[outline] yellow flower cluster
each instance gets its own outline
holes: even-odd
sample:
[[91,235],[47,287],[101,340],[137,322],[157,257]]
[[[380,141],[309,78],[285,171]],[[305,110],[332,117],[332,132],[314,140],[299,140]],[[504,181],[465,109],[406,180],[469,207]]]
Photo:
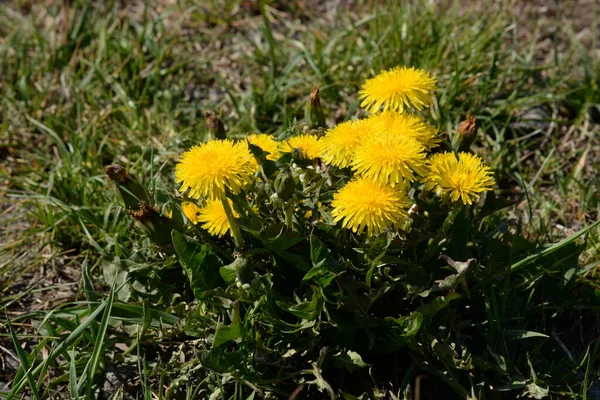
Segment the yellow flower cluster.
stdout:
[[324,138],[322,159],[328,164],[342,168],[350,167],[356,177],[334,195],[332,215],[335,221],[342,221],[342,226],[359,233],[366,229],[369,235],[399,228],[408,216],[406,209],[411,205],[405,189],[414,181],[423,182],[425,190],[433,190],[445,199],[470,204],[484,192],[493,188],[494,183],[491,171],[478,156],[466,153],[441,153],[430,155],[431,150],[441,144],[435,129],[418,116],[406,112],[409,107],[420,110],[431,104],[433,94],[436,90],[436,79],[426,72],[414,68],[396,67],[366,81],[359,94],[364,101],[360,104],[372,113],[368,118],[342,123],[329,130]]
[[436,79],[425,71],[413,68],[396,67],[366,81],[359,93],[363,106],[371,113],[367,118],[343,122],[328,130],[323,138],[308,134],[301,134],[282,141],[275,141],[271,135],[257,134],[248,136],[245,141],[213,140],[193,147],[182,155],[175,169],[175,179],[189,198],[204,201],[202,209],[193,203],[182,203],[182,210],[192,224],[199,224],[211,234],[221,236],[232,229],[226,211],[225,196],[227,192],[237,194],[243,191],[252,181],[259,165],[249,149],[249,144],[260,147],[266,154],[267,160],[278,161],[285,152],[306,160],[320,159],[326,164],[347,170],[354,177],[333,196],[331,213],[335,221],[359,234],[366,230],[368,235],[375,235],[390,230],[400,229],[408,217],[407,209],[411,206],[407,190],[413,182],[420,182],[426,190],[434,191],[444,199],[469,205],[484,192],[493,189],[493,174],[478,156],[468,153],[431,153],[441,143],[436,130],[419,116],[407,112],[410,107],[420,110],[430,105],[436,89]]

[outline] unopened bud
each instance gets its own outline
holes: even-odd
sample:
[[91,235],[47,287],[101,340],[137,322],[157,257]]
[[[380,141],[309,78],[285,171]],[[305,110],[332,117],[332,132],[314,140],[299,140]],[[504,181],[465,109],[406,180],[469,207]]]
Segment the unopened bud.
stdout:
[[472,116],[467,116],[466,119],[459,123],[458,128],[453,137],[452,143],[454,148],[459,151],[468,151],[475,138],[477,130],[477,124],[475,118]]
[[312,89],[305,107],[305,120],[308,127],[311,128],[325,127],[325,118],[321,104],[320,100],[319,91],[319,86]]
[[137,221],[139,226],[143,229],[152,241],[161,246],[170,243],[171,239],[171,231],[172,229],[166,219],[161,216],[157,209],[152,207],[147,202],[141,202],[138,209],[134,210],[130,210],[130,216]]
[[226,139],[226,132],[224,126],[222,122],[217,115],[217,114],[210,110],[206,110],[205,113],[206,125],[208,129],[208,140],[219,139]]
[[306,160],[307,158],[300,148],[293,148],[291,152],[292,159],[297,161]]
[[144,187],[140,184],[130,175],[126,172],[125,168],[116,164],[105,166],[105,172],[111,181],[115,183],[124,202],[126,207],[130,209],[137,209],[141,202],[150,203],[148,194]]
[[244,257],[239,256],[235,259],[233,263],[236,269],[236,276],[239,281],[243,284],[247,284],[251,282],[254,277],[254,270],[252,264]]

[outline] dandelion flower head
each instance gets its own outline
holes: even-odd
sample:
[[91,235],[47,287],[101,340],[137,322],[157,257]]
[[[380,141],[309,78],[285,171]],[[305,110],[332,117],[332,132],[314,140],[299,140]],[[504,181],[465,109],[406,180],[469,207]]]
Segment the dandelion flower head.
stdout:
[[375,136],[357,147],[352,165],[352,169],[359,175],[367,177],[385,184],[396,185],[406,181],[411,182],[416,180],[416,174],[423,175],[426,171],[426,159],[425,147],[413,138],[394,134],[384,133]]
[[403,189],[399,186],[393,187],[364,177],[360,177],[348,183],[333,196],[333,200],[331,204],[333,208],[331,212],[335,222],[342,221],[342,226],[360,234],[366,229],[368,235],[376,235],[388,229],[398,229],[408,218],[407,208],[411,205]]
[[383,111],[391,110],[393,111],[404,112],[405,108],[412,107],[420,110],[429,105],[432,100],[432,95],[436,88],[436,79],[424,70],[405,67],[396,67],[386,71],[383,71],[375,77],[366,81],[359,92],[359,95],[362,100],[361,106],[373,113],[378,112],[383,106]]
[[270,153],[265,157],[269,160],[273,161],[278,160],[281,154],[280,154],[278,146],[278,142],[275,141],[271,135],[265,134],[254,134],[247,136],[248,142],[259,147],[262,151]]
[[201,208],[194,203],[190,202],[183,202],[181,205],[182,210],[185,215],[188,219],[194,225],[198,223],[198,217],[201,210]]
[[337,125],[332,129],[328,131],[325,137],[321,140],[323,143],[323,153],[322,158],[325,163],[344,168],[350,166],[356,149],[364,140],[371,136],[374,136],[375,132],[373,128],[373,124],[369,123],[368,120],[362,119],[360,120],[344,122]]
[[[221,237],[227,233],[231,228],[226,212],[223,205],[222,200],[208,200],[205,206],[200,211],[197,220],[202,223],[202,228],[206,229],[211,235]],[[240,216],[233,209],[231,200],[227,199],[232,210],[234,218],[238,218]]]
[[443,196],[448,196],[454,203],[460,199],[464,204],[472,204],[473,200],[477,199],[481,193],[493,189],[494,184],[493,173],[488,166],[485,165],[481,158],[471,153],[462,152],[458,154],[458,160],[454,153],[442,153],[431,156],[429,160],[429,170],[423,180],[426,189],[436,191]]
[[245,142],[236,143],[230,140],[215,140],[193,147],[182,155],[175,168],[175,177],[176,183],[181,183],[181,191],[189,190],[189,196],[196,199],[202,197],[214,199],[222,197],[227,189],[236,195],[251,182],[251,175],[255,172],[256,166],[255,161],[248,149]]
[[295,149],[299,149],[302,154],[304,158],[309,159],[319,158],[322,153],[323,144],[321,140],[317,137],[313,135],[307,134],[301,134],[303,135],[294,136],[282,142],[280,147],[280,151],[284,153],[288,153],[293,151]]
[[437,130],[418,116],[407,113],[399,113],[391,111],[386,111],[381,113],[372,115],[367,119],[372,125],[374,130],[378,132],[389,133],[411,137],[418,141],[427,148],[433,148],[439,145],[440,139],[436,137]]

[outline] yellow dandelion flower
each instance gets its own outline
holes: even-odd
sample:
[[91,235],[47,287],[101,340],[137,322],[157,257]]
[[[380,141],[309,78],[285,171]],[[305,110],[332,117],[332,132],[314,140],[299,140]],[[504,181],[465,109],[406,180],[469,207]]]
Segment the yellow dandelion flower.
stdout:
[[402,188],[398,186],[394,187],[366,178],[359,177],[349,183],[333,195],[333,200],[331,204],[333,208],[331,212],[335,222],[342,221],[342,226],[360,234],[366,229],[368,235],[376,235],[387,229],[397,229],[405,222],[408,217],[407,209],[410,205],[407,195]]
[[344,168],[350,166],[356,149],[363,141],[367,137],[373,136],[376,132],[373,124],[369,123],[365,118],[360,120],[343,122],[337,125],[332,129],[328,131],[325,137],[321,140],[323,144],[323,151],[322,158],[325,163]]
[[284,153],[288,153],[297,148],[298,148],[306,159],[311,159],[318,158],[322,154],[322,150],[323,144],[317,136],[306,134],[296,136],[292,137],[283,142],[281,142],[280,151]]
[[454,153],[441,153],[431,156],[429,160],[429,169],[423,180],[426,190],[436,190],[441,196],[449,196],[451,200],[455,202],[460,199],[465,204],[472,204],[473,200],[477,199],[482,192],[493,189],[494,184],[493,173],[488,166],[486,166],[480,157],[470,153],[462,152],[458,154],[458,160]]
[[244,142],[235,143],[230,140],[215,140],[193,147],[182,155],[175,169],[175,177],[176,183],[181,183],[181,191],[189,190],[189,196],[193,198],[207,197],[213,199],[222,197],[227,189],[236,195],[251,182],[251,176],[256,168],[255,161]]
[[198,217],[201,210],[201,208],[194,203],[190,202],[184,202],[181,204],[182,210],[183,212],[190,222],[194,225],[198,223]]
[[424,146],[414,139],[409,137],[398,135],[384,133],[375,136],[369,140],[364,142],[357,148],[352,165],[352,169],[358,174],[378,181],[385,184],[395,185],[406,181],[411,182],[416,179],[416,174],[422,175],[426,172],[425,161],[426,156]]
[[359,92],[360,99],[363,99],[361,106],[373,113],[377,112],[383,107],[384,111],[391,110],[393,111],[404,112],[405,107],[414,107],[419,110],[423,109],[431,103],[433,93],[436,89],[436,79],[424,70],[405,67],[396,67],[386,71],[383,71],[375,77],[366,81]]
[[419,117],[415,115],[406,113],[399,113],[391,111],[387,111],[382,113],[372,115],[367,119],[372,125],[372,129],[378,132],[385,133],[389,133],[407,136],[413,138],[422,144],[427,148],[432,148],[438,146],[441,141],[436,135],[437,131],[434,127],[428,124]]
[[252,144],[258,146],[262,150],[269,153],[266,158],[272,161],[278,160],[281,155],[278,146],[278,142],[275,141],[271,135],[265,134],[251,134],[246,139]]
[[[231,230],[231,227],[221,200],[208,200],[205,206],[200,211],[197,220],[202,223],[201,227],[205,229],[212,235],[221,237]],[[227,199],[232,210],[234,218],[238,218],[239,216],[233,208],[231,200]]]

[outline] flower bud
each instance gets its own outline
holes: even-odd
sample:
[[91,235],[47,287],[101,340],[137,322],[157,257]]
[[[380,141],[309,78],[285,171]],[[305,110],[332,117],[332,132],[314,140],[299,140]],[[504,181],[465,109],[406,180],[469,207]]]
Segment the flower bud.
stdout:
[[292,148],[291,155],[293,160],[298,161],[304,161],[308,159],[302,151],[301,148],[297,147],[293,149]]
[[138,210],[130,210],[131,217],[135,219],[140,227],[145,231],[149,238],[152,241],[159,245],[165,245],[171,242],[171,233],[172,229],[166,219],[161,216],[157,209],[152,207],[147,202],[140,202]]
[[116,164],[105,166],[105,172],[111,181],[115,182],[120,194],[124,201],[125,205],[128,209],[138,209],[141,202],[150,203],[149,196],[144,187],[140,184],[130,175],[126,172],[125,168]]
[[254,277],[254,271],[251,263],[244,257],[239,256],[235,259],[233,263],[235,266],[237,279],[243,284],[247,284],[251,282]]
[[208,129],[208,140],[219,139],[221,140],[226,139],[226,132],[224,126],[222,122],[217,115],[217,114],[210,110],[206,110],[205,113],[206,125]]
[[477,130],[477,124],[475,118],[472,116],[467,116],[466,119],[459,123],[458,128],[454,135],[453,134],[452,143],[453,147],[458,151],[468,151],[475,138]]
[[308,127],[311,128],[325,127],[325,118],[322,107],[320,101],[319,90],[319,86],[312,89],[305,107],[305,120]]

